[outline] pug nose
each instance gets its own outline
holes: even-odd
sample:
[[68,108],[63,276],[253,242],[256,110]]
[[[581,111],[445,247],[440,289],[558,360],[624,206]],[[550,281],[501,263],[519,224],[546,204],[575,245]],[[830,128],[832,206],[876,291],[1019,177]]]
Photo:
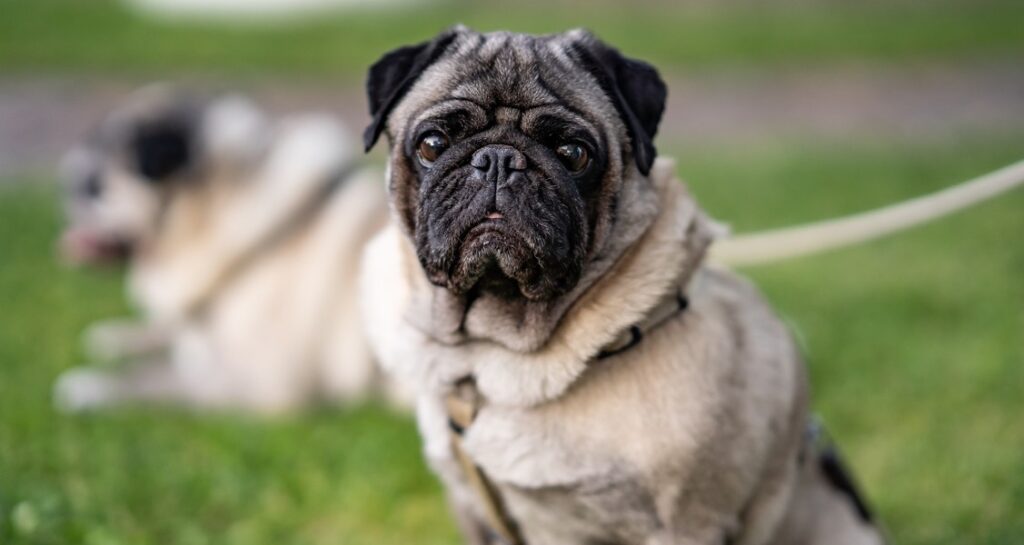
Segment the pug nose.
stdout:
[[504,145],[488,145],[476,151],[472,157],[471,164],[489,182],[496,183],[507,181],[512,174],[527,169],[527,160],[524,154],[512,146]]

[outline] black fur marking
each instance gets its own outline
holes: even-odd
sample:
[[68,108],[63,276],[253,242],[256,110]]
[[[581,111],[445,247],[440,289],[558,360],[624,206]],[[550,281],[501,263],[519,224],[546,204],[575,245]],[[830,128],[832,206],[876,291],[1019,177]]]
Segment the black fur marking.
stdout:
[[386,124],[386,120],[393,109],[426,69],[440,58],[458,34],[455,30],[449,30],[431,41],[394,50],[386,54],[369,69],[366,87],[370,114],[373,118],[363,135],[365,150],[369,151],[377,141]]
[[[531,299],[547,299],[567,291],[578,280],[587,244],[586,221],[582,199],[575,181],[550,149],[514,127],[498,125],[452,144],[430,168],[420,168],[418,213],[413,226],[418,256],[431,281],[458,294],[469,293],[477,283],[486,286],[489,291],[525,296]],[[513,150],[524,168],[482,172],[471,164],[474,156],[481,150],[495,146]],[[501,220],[485,221],[492,211],[502,214]],[[417,127],[411,134],[421,134]]]
[[[484,126],[479,125],[475,116],[453,104],[456,109],[440,108],[438,113],[409,128],[404,146],[407,157],[414,158],[419,140],[429,130],[445,130],[453,143],[428,169],[412,159],[419,174],[417,216],[412,225],[421,262],[432,281],[460,293],[470,290],[477,281],[487,285],[489,291],[515,296],[529,291],[531,299],[552,297],[569,289],[576,282],[592,235],[585,213],[589,196],[596,192],[606,168],[603,134],[592,134],[583,126],[573,122],[571,115],[545,114],[528,124],[498,123],[491,106],[484,109]],[[497,232],[515,233],[524,244],[489,246],[497,251],[492,261],[479,261],[478,248],[462,254],[459,246],[469,231],[491,212],[501,212],[505,220],[492,225]],[[483,176],[465,166],[479,150],[490,145],[512,147],[526,157],[527,167],[518,173],[510,171],[500,176]],[[591,163],[579,173],[569,172],[554,152],[554,147],[570,141],[583,142],[592,158]],[[458,114],[465,122],[453,123],[452,114]]]
[[453,419],[449,418],[448,421],[448,425],[451,430],[458,435],[461,436],[465,433],[465,428],[456,423]]
[[153,181],[161,181],[184,170],[193,161],[193,137],[190,123],[186,119],[166,118],[140,124],[132,136],[130,144],[136,169],[144,177]]
[[[548,82],[542,72],[538,70],[535,70],[533,83],[542,91],[549,96],[555,97],[559,94],[555,91],[555,87]],[[538,50],[536,44],[534,44],[534,51]],[[564,105],[561,105],[572,111],[574,110]],[[542,58],[539,53],[537,53],[538,58]]]
[[873,520],[873,515],[859,492],[839,454],[835,447],[829,445],[822,450],[819,456],[820,467],[830,484],[835,488],[849,497],[861,519],[870,524]]
[[405,144],[405,151],[408,156],[414,156],[420,140],[428,133],[432,131],[439,131],[444,133],[452,142],[461,140],[475,132],[485,129],[491,121],[491,117],[485,109],[469,100],[457,99],[442,103],[444,107],[439,108],[440,112],[424,122],[409,128],[408,132],[410,136]]
[[583,67],[595,77],[602,89],[608,96],[624,121],[631,140],[636,162],[641,174],[648,175],[657,154],[653,142],[664,110],[667,93],[667,89],[656,69],[644,62],[625,57],[618,51],[594,39],[572,45],[571,50]]
[[98,198],[103,192],[103,185],[99,173],[90,173],[84,180],[79,188],[81,194],[88,198]]

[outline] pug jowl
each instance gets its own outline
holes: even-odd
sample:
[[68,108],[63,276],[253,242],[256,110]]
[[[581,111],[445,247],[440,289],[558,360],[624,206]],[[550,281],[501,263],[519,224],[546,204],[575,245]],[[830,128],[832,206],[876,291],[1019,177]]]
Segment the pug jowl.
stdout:
[[[626,57],[582,30],[539,37],[502,32],[481,34],[458,26],[428,42],[389,52],[370,69],[367,84],[372,121],[363,136],[368,149],[384,134],[390,143],[388,179],[393,221],[369,246],[364,262],[362,295],[369,334],[382,363],[419,384],[418,417],[428,460],[444,482],[459,524],[471,543],[513,540],[530,544],[809,543],[881,543],[881,535],[830,447],[810,433],[804,366],[787,330],[750,285],[726,271],[704,265],[701,260],[717,229],[675,177],[672,161],[657,158],[653,142],[664,108],[667,89],[653,66]],[[452,398],[473,398],[468,419],[453,414]],[[476,470],[490,485],[473,484]]]

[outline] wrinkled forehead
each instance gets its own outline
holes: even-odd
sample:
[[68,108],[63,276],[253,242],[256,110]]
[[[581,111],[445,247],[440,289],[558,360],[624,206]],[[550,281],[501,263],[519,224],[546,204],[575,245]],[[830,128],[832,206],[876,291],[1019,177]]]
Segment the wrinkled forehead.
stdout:
[[515,105],[526,108],[557,103],[564,92],[555,75],[571,72],[572,65],[559,41],[552,37],[537,37],[504,33],[497,33],[488,35],[471,35],[456,45],[455,51],[449,62],[455,69],[449,73],[450,79],[448,93],[449,97],[474,99],[486,105],[501,106]]
[[617,116],[613,106],[596,81],[570,53],[578,38],[574,32],[547,36],[534,36],[502,32],[483,34],[465,32],[451,45],[443,58],[426,70],[396,109],[390,120],[391,133],[400,139],[403,132],[426,118],[441,116],[469,106],[492,113],[512,110],[520,114],[560,111],[571,120],[595,129]]

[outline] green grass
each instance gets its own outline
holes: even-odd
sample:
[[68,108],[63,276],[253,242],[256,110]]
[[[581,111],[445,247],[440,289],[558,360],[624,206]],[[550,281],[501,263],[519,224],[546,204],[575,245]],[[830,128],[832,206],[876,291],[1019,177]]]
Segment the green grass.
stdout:
[[[1019,190],[1000,199],[904,234],[862,246],[748,271],[794,328],[805,345],[813,381],[815,405],[850,458],[882,516],[900,544],[1016,544],[1024,537],[1024,332],[1024,191]],[[680,167],[708,208],[741,230],[807,221],[870,208],[951,185],[1024,158],[1020,137],[997,140],[966,136],[956,143],[909,149],[880,142],[874,145],[777,147],[742,153],[731,151],[692,152]]]
[[730,2],[724,7],[711,2],[699,9],[666,9],[670,3],[650,2],[646,6],[603,5],[598,8],[579,3],[529,1],[507,10],[507,3],[451,0],[420,8],[328,16],[279,28],[231,27],[215,24],[171,24],[145,20],[110,0],[0,0],[0,70],[29,72],[74,70],[81,71],[138,72],[166,77],[168,72],[212,75],[274,72],[303,73],[361,79],[366,66],[388,49],[430,37],[453,23],[462,22],[482,30],[506,29],[535,32],[552,32],[580,26],[588,27],[627,52],[652,61],[668,70],[723,63],[900,60],[982,56],[1017,56],[1024,52],[1023,3],[1012,0],[941,0],[929,2],[798,2],[768,6],[753,2]]
[[[160,410],[126,411],[79,417],[59,415],[49,407],[49,389],[57,373],[78,362],[77,332],[90,321],[126,312],[117,271],[71,271],[56,265],[51,249],[59,226],[51,185],[0,185],[0,509],[0,543],[7,544],[391,544],[455,543],[439,488],[422,465],[414,427],[409,420],[373,406],[347,412],[319,411],[309,417],[270,422]],[[749,271],[804,341],[814,380],[815,405],[846,452],[881,515],[900,544],[1018,544],[1024,537],[1024,276],[1024,191],[898,236],[859,247]],[[1020,138],[964,138],[951,145],[778,145],[773,148],[688,150],[679,166],[707,208],[745,230],[859,210],[943,187],[1021,158]]]
[[453,543],[454,535],[437,484],[421,462],[419,443],[412,421],[375,406],[347,412],[320,411],[306,417],[269,422],[227,417],[202,417],[171,411],[145,410],[76,417],[61,415],[50,408],[49,390],[58,371],[79,362],[78,331],[92,320],[126,313],[118,271],[71,271],[56,264],[52,249],[58,226],[53,188],[43,185],[7,187],[0,183],[0,414],[0,544],[170,545],[215,544],[324,544]]

